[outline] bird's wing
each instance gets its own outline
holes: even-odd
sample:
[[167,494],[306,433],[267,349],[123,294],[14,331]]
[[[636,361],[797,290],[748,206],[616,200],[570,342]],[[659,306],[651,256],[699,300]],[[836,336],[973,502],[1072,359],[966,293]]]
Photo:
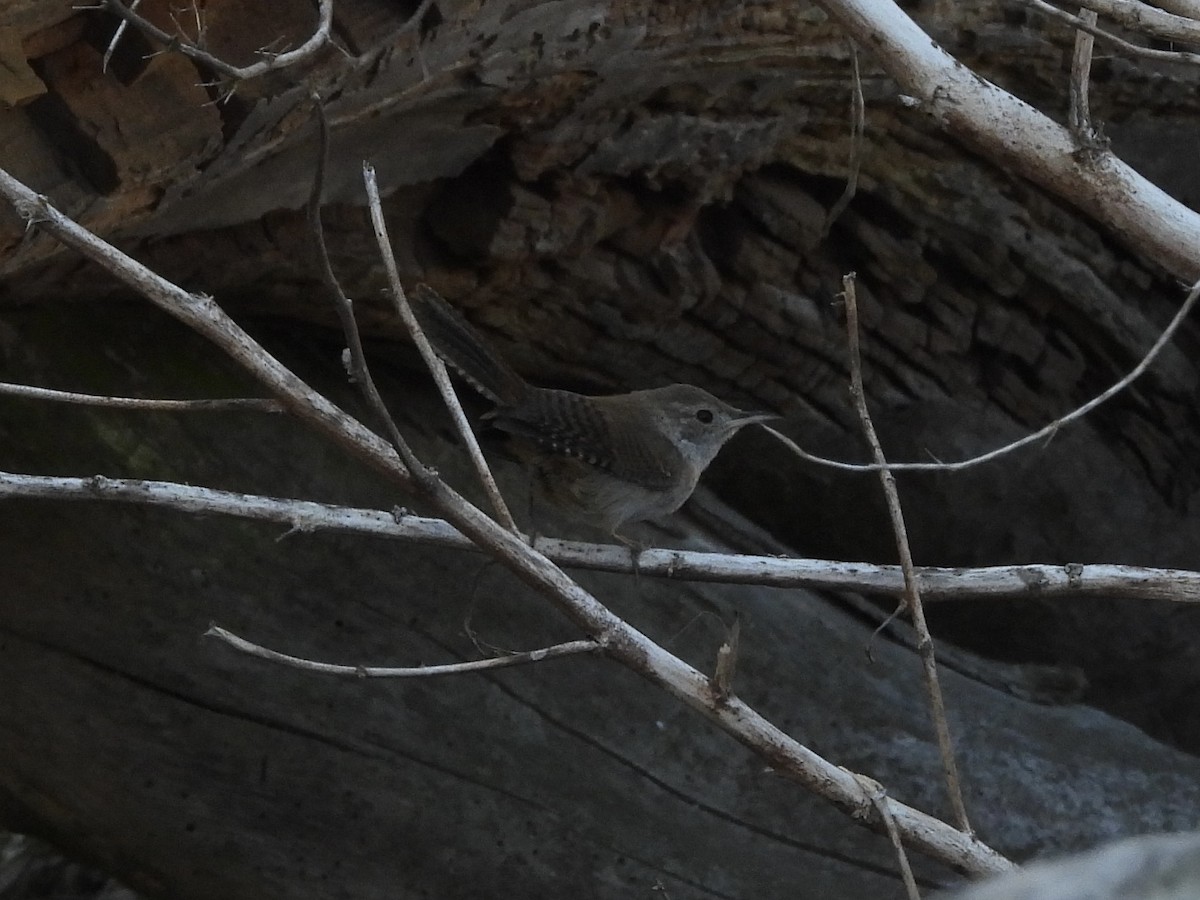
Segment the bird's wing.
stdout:
[[497,410],[488,416],[498,428],[532,442],[545,452],[573,457],[631,483],[652,490],[667,490],[675,485],[682,462],[681,454],[669,439],[636,417],[613,415],[601,398],[586,398],[591,404],[580,403],[584,398],[568,391],[536,391],[530,402]]

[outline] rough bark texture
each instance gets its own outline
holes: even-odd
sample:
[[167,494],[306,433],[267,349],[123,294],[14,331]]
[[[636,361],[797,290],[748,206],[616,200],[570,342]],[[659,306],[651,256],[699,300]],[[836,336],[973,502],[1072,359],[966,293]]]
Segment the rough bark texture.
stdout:
[[[834,300],[843,271],[858,271],[869,391],[888,450],[897,458],[959,456],[1035,428],[1096,393],[1133,365],[1180,301],[1172,277],[1127,254],[1117,236],[933,132],[863,55],[868,129],[858,196],[824,239],[823,218],[843,188],[849,154],[847,45],[816,8],[782,3],[439,3],[401,34],[417,4],[341,0],[335,30],[350,56],[330,51],[309,67],[241,85],[226,103],[193,63],[126,35],[106,76],[99,73],[113,20],[60,3],[29,0],[0,12],[0,164],[179,284],[209,292],[267,335],[279,353],[340,396],[337,336],[300,323],[331,323],[299,214],[313,170],[310,90],[323,94],[335,131],[326,216],[335,264],[373,337],[395,336],[359,198],[360,160],[379,167],[405,277],[430,281],[490,331],[524,371],[557,385],[619,390],[689,380],[738,403],[775,407],[809,448],[847,457],[861,453],[846,389],[843,330]],[[885,842],[761,769],[735,745],[608,662],[568,661],[482,678],[389,684],[327,681],[246,661],[198,637],[212,620],[285,650],[333,660],[412,664],[474,655],[463,618],[490,644],[523,648],[568,631],[494,566],[403,547],[209,521],[144,510],[11,502],[0,508],[7,584],[0,596],[0,810],[10,827],[38,831],[153,894],[178,897],[632,896],[662,886],[670,897],[889,896],[900,892]],[[947,688],[972,810],[983,839],[1020,857],[1116,835],[1194,826],[1200,726],[1197,618],[1191,609],[1113,602],[940,605],[934,631],[999,658],[1083,667],[1089,706],[1040,707],[951,674]],[[901,480],[918,561],[933,564],[1102,561],[1200,567],[1191,505],[1197,488],[1196,331],[1190,327],[1137,387],[1045,447],[971,473]],[[863,657],[871,625],[836,598],[595,578],[587,583],[648,633],[707,670],[734,610],[745,616],[738,690],[805,743],[926,810],[946,811],[913,656],[888,642]],[[0,209],[3,377],[53,386],[151,396],[224,395],[248,390],[180,329],[132,302],[115,284]],[[404,501],[286,421],[71,412],[4,400],[2,465],[20,471],[144,476],[379,506]],[[751,434],[730,444],[708,482],[800,554],[858,559],[892,557],[875,483],[802,467]],[[1163,150],[1196,145],[1196,76],[1097,59],[1092,103],[1122,155],[1187,202],[1198,198],[1192,157]],[[932,35],[985,75],[1055,115],[1064,109],[1069,37],[1009,2],[914,4]],[[315,18],[307,2],[229,3],[204,5],[210,48],[237,63],[277,37],[296,45]],[[387,365],[401,351],[380,344],[375,355],[432,463],[454,473],[458,456],[419,376]],[[695,531],[682,525],[654,540],[683,544]],[[165,5],[146,0],[146,13],[167,24]],[[922,862],[927,883],[953,876]]]

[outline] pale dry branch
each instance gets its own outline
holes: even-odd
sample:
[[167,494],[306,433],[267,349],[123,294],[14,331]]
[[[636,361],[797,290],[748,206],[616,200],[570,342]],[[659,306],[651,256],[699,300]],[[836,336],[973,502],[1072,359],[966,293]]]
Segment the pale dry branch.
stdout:
[[1200,10],[1193,9],[1189,15],[1174,14],[1138,0],[1073,0],[1074,4],[1104,16],[1123,27],[1147,36],[1166,41],[1200,44]]
[[922,664],[925,685],[949,799],[958,827],[967,834],[972,832],[962,793],[961,783],[937,668],[933,640],[926,621],[897,487],[876,432],[867,405],[862,373],[859,323],[854,272],[843,277],[843,296],[845,302],[851,393],[866,439],[877,465],[900,561],[904,582],[903,603],[910,615],[918,637],[917,651]]
[[[209,298],[189,293],[162,278],[57,211],[43,198],[0,169],[0,192],[21,215],[108,270],[161,308],[206,336],[275,394],[290,411],[357,457],[380,470],[402,488],[422,495],[461,532],[543,594],[613,658],[713,722],[781,774],[853,815],[868,801],[856,779],[794,739],[736,696],[718,702],[707,677],[623,621],[518,535],[505,530],[436,477],[416,479],[398,458],[396,450],[316,392],[259,346]],[[888,797],[886,807],[908,845],[969,873],[984,874],[1009,870],[1012,862],[970,834]],[[868,821],[875,829],[885,829],[877,812]]]
[[1008,172],[1028,179],[1075,206],[1127,245],[1189,283],[1200,278],[1200,212],[1187,208],[1108,151],[1092,159],[1076,157],[1078,146],[1070,131],[1033,107],[991,83],[947,53],[892,0],[817,0],[817,4],[853,38],[860,48],[867,48],[896,82],[901,93],[917,100],[916,106],[946,132],[968,144]]
[[300,46],[288,51],[277,53],[260,52],[265,58],[248,66],[235,66],[206,51],[197,41],[189,40],[180,33],[172,34],[159,28],[135,12],[136,4],[126,5],[118,0],[101,0],[101,8],[111,12],[169,50],[174,50],[208,67],[231,81],[245,80],[301,63],[313,57],[332,41],[333,0],[317,0],[318,10],[316,27],[311,35]]
[[419,27],[426,14],[433,5],[436,0],[422,0],[417,8],[400,27],[396,30],[395,34],[398,35],[406,33]]
[[98,395],[58,390],[0,381],[0,395],[19,397],[28,399],[116,409],[148,411],[248,411],[277,413],[285,411],[284,406],[275,400],[259,398],[171,399],[140,398]]
[[[0,499],[21,497],[65,501],[103,501],[142,504],[192,513],[224,515],[285,525],[288,534],[324,532],[358,534],[480,552],[480,548],[446,521],[409,514],[239,493],[168,482],[136,479],[48,476],[0,472]],[[1019,598],[1064,599],[1120,598],[1156,602],[1200,603],[1200,572],[1120,565],[1032,564],[973,568],[915,567],[920,589],[926,601],[998,600]],[[785,589],[802,588],[902,596],[905,587],[900,566],[784,557],[723,554],[650,548],[642,553],[638,566],[639,575],[682,581],[757,585]],[[631,574],[628,551],[621,547],[538,537],[536,548],[563,567]]]
[[357,678],[402,678],[435,677],[473,673],[536,663],[566,656],[597,652],[602,648],[596,641],[578,640],[486,659],[450,664],[409,667],[396,667],[332,664],[286,654],[247,640],[219,626],[211,625],[205,635],[217,639],[246,654],[272,662],[320,674]]
[[732,686],[737,667],[740,644],[740,618],[735,618],[733,625],[729,628],[726,638],[718,648],[713,676],[710,681],[714,696],[719,702],[727,699],[733,692]]
[[516,535],[519,531],[472,430],[443,362],[427,339],[409,303],[401,282],[388,235],[374,168],[364,163],[364,177],[372,223],[388,277],[395,308],[433,377],[438,390],[467,449],[469,457],[501,525]]
[[1200,64],[1200,54],[1186,51],[1163,50],[1141,46],[1105,30],[1086,18],[1064,11],[1043,0],[1022,0],[1029,6],[1051,17],[1064,22],[1107,43],[1117,47],[1132,56],[1163,62],[1195,65]]
[[[893,471],[955,472],[994,460],[1016,450],[1051,437],[1064,426],[1081,418],[1123,391],[1146,371],[1173,337],[1200,297],[1200,280],[1190,288],[1184,301],[1167,326],[1131,371],[1100,394],[1036,431],[1019,439],[987,452],[961,461],[920,463],[913,462],[889,463],[888,468]],[[759,425],[801,458],[812,463],[844,471],[871,472],[880,470],[877,464],[856,464],[824,458],[807,452],[785,435],[766,425]]]
[[404,487],[412,480],[388,444],[295,375],[223,312],[211,297],[184,290],[112,246],[51,206],[44,196],[39,195],[0,168],[0,193],[30,225],[40,228],[107,271],[161,309],[210,340],[279,399],[282,406],[359,456],[387,472]]
[[[1096,137],[1091,118],[1089,98],[1089,87],[1094,41],[1094,35],[1080,29],[1076,34],[1069,90],[1069,101],[1068,122],[1077,139],[1084,147],[1091,146]],[[1094,26],[1097,20],[1096,13],[1084,10],[1080,15],[1081,20]]]
[[1198,21],[1200,21],[1200,0],[1157,0],[1152,5],[1173,14]]
[[436,475],[421,463],[399,429],[375,383],[367,363],[352,303],[342,290],[329,260],[320,213],[328,151],[328,126],[319,97],[313,97],[318,123],[318,151],[314,177],[306,213],[310,231],[317,253],[323,280],[331,297],[346,339],[349,359],[348,370],[352,380],[358,387],[405,465],[420,485],[436,479]]
[[908,900],[920,900],[920,894],[898,830],[891,817],[885,802],[886,792],[882,784],[865,776],[855,775],[867,794],[873,808],[877,810],[884,823],[886,831],[894,849]]
[[[129,26],[129,21],[123,18],[114,33],[107,47],[102,59],[102,63],[101,72],[107,73],[111,59],[121,39]],[[135,13],[142,0],[132,0],[129,9],[130,13]]]

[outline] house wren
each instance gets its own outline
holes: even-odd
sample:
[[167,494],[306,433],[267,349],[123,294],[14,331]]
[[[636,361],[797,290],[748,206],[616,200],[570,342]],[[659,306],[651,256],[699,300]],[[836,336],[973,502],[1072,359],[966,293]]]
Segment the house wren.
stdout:
[[628,545],[632,543],[617,533],[623,524],[661,517],[677,510],[691,495],[700,476],[724,444],[744,425],[778,418],[770,413],[739,410],[697,387],[682,384],[615,395],[594,396],[533,386],[511,368],[462,316],[429,287],[420,284],[414,292],[414,310],[434,350],[496,407],[484,417],[512,437],[516,456],[532,464],[547,500],[575,518],[599,527]]

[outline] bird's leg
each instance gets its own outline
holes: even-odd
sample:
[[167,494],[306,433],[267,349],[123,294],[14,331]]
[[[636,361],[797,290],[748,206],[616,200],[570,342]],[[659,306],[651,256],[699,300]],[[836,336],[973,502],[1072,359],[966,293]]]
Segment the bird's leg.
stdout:
[[630,553],[630,558],[632,570],[636,580],[639,576],[639,562],[641,553],[647,549],[647,545],[635,540],[621,535],[615,527],[611,533],[612,537],[627,547]]

